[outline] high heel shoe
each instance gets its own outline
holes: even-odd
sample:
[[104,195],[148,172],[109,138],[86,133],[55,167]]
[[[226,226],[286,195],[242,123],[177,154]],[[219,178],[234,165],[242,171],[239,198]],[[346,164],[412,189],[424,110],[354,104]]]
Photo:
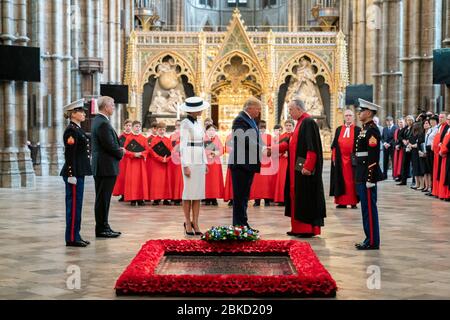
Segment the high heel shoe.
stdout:
[[203,236],[202,235],[204,234],[200,231],[195,231],[194,225],[191,221],[191,225],[194,230],[194,234],[197,235]]
[[195,233],[191,231],[192,232],[188,232],[186,228],[186,223],[184,223],[184,228],[185,234],[191,236],[195,235]]

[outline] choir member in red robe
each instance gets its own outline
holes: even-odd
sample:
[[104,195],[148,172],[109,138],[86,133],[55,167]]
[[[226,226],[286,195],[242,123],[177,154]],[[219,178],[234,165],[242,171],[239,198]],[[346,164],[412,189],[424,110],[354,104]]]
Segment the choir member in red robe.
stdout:
[[[121,201],[120,202],[124,201],[124,187],[126,168],[125,163],[126,165],[125,157],[122,159],[119,164],[119,174],[116,181],[113,191],[113,196],[121,196],[121,198],[117,201]],[[125,142],[128,136],[132,134],[132,121],[130,120],[125,120],[124,125],[124,129],[123,133],[119,136],[119,143],[121,147],[124,147]]]
[[[288,165],[288,151],[282,153],[278,153],[279,162],[278,167],[278,171],[275,179],[275,183],[274,202],[278,203],[280,206],[284,206],[285,196],[285,186],[286,176]],[[282,133],[277,140],[279,141],[273,141],[278,145],[284,142],[288,143],[292,134],[294,130],[295,125],[294,121],[290,120],[286,120],[284,124],[286,132]],[[272,156],[276,156],[276,153],[272,151]]]
[[[232,207],[233,203],[233,191],[232,182],[231,171],[228,165],[227,164],[227,169],[225,181],[224,194],[224,201],[227,201],[229,207]],[[225,151],[227,154],[231,154],[232,150],[232,144],[231,137],[232,139],[232,134],[230,133],[227,137],[225,143]]]
[[223,154],[223,146],[217,133],[217,128],[212,124],[206,125],[206,133],[204,141],[208,165],[207,163],[208,171],[205,177],[206,180],[205,185],[205,196],[206,200],[204,204],[217,206],[218,204],[217,199],[224,199],[224,184],[222,168],[221,157]]
[[148,177],[147,174],[146,159],[149,151],[146,137],[141,134],[141,122],[137,121],[133,121],[132,125],[133,127],[132,134],[128,136],[125,142],[125,153],[124,157],[126,164],[126,171],[124,186],[124,201],[130,201],[132,206],[140,205],[141,206],[145,205],[144,201],[149,199]]
[[181,164],[179,147],[180,141],[180,120],[177,120],[175,124],[175,130],[170,137],[171,143],[173,148],[172,151],[172,157],[168,164],[169,168],[169,177],[172,188],[172,200],[175,205],[181,205],[182,200],[183,184],[182,169]]
[[[261,160],[261,169],[260,173],[255,173],[250,192],[250,199],[255,199],[254,206],[256,207],[260,206],[261,199],[264,199],[264,206],[270,206],[270,202],[273,201],[274,191],[274,185],[276,174],[272,167],[271,157],[263,153]],[[267,126],[265,121],[261,119],[259,126],[261,137],[263,144],[266,148],[271,148],[272,142],[272,136],[265,131]]]
[[[449,151],[450,147],[450,129],[446,129],[448,130],[443,138],[440,148],[440,156],[442,157],[441,166],[439,185],[439,198],[442,200],[450,201],[450,186],[448,177],[449,175],[450,161],[449,157],[450,157]],[[447,128],[449,128],[450,124],[450,114],[447,117]]]
[[354,168],[352,164],[352,155],[355,151],[355,147],[356,139],[362,129],[354,125],[354,114],[352,110],[346,110],[344,114],[345,122],[343,126],[337,128],[331,148],[332,148],[332,155],[330,181],[330,196],[335,196],[335,204],[337,204],[337,208],[347,208],[348,205],[356,210],[358,201],[354,177]]
[[312,237],[321,233],[321,228],[324,224],[324,219],[326,216],[326,210],[323,183],[322,179],[323,161],[322,147],[319,129],[317,124],[306,112],[304,102],[298,99],[294,99],[288,105],[290,114],[292,118],[297,120],[296,128],[289,142],[280,144],[280,152],[289,151],[288,166],[288,171],[286,183],[285,215],[291,217],[291,230],[287,234],[291,236],[304,237]]
[[153,200],[153,205],[159,205],[160,200],[164,200],[163,205],[170,205],[170,199],[172,199],[172,190],[168,170],[168,164],[171,159],[172,144],[169,138],[165,136],[166,130],[166,123],[160,122],[157,126],[157,137],[152,138],[149,151],[149,158],[151,170],[152,171],[149,178],[149,184],[150,192],[149,194],[150,200]]
[[405,125],[403,117],[402,119],[398,119],[397,123],[398,127],[395,132],[394,135],[395,148],[394,152],[393,169],[393,175],[394,179],[398,182],[401,181],[402,168],[403,158],[404,149],[401,147],[400,132],[404,127]]
[[[151,123],[151,127],[148,129],[147,134],[147,144],[149,148],[150,148],[153,138],[157,136],[157,128],[158,122],[156,121],[152,121]],[[149,184],[151,180],[152,169],[151,167],[152,161],[149,161],[150,153],[148,157],[146,163],[147,167],[148,179]]]
[[441,113],[439,116],[439,122],[438,131],[433,141],[432,148],[434,153],[433,174],[433,182],[432,195],[439,199],[440,186],[441,168],[442,158],[440,155],[440,151],[441,145],[446,133],[449,128],[448,124],[446,122],[446,113]]

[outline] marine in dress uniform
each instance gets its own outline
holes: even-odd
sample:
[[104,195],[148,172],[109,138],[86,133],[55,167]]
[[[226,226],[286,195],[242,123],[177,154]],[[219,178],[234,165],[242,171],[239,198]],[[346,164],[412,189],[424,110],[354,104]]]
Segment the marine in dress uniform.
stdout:
[[66,212],[66,227],[65,236],[66,246],[85,247],[91,243],[82,239],[80,235],[83,197],[85,176],[92,175],[90,162],[89,141],[87,136],[79,124],[85,120],[84,101],[85,100],[81,99],[64,107],[65,117],[71,120],[64,133],[64,141],[65,149],[64,153],[65,159],[65,163],[60,173],[65,183],[66,198],[65,196]]
[[367,238],[362,242],[354,245],[359,250],[378,250],[380,245],[378,214],[377,203],[377,182],[383,180],[383,174],[379,166],[380,154],[380,143],[381,139],[379,129],[372,119],[375,115],[380,107],[363,99],[359,99],[360,105],[360,112],[359,117],[363,124],[362,130],[358,136],[355,149],[356,155],[356,165],[355,176],[357,192],[361,202],[361,206],[364,231]]

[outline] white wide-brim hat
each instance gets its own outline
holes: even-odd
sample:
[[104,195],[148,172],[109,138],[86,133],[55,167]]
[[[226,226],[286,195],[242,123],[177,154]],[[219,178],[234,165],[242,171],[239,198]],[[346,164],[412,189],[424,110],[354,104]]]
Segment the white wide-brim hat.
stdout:
[[205,101],[200,97],[188,97],[190,98],[186,98],[185,102],[179,106],[180,110],[184,112],[195,112],[202,111],[206,109],[210,108],[210,104],[206,101]]

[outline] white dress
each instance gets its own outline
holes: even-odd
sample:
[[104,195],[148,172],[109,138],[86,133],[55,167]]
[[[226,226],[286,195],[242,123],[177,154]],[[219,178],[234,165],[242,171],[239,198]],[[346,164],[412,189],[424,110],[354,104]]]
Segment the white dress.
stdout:
[[207,159],[203,143],[205,133],[202,122],[198,120],[194,123],[188,119],[184,119],[180,125],[180,158],[182,167],[189,167],[191,171],[190,177],[186,177],[183,171],[183,180],[184,186],[182,196],[182,200],[201,200],[205,198],[205,179]]

